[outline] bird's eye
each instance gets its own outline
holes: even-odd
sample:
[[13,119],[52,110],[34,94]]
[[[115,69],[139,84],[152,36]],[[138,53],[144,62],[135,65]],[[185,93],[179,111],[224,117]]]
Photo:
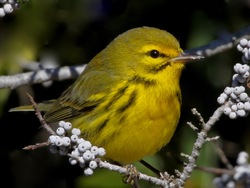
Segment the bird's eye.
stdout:
[[157,50],[151,50],[149,53],[149,55],[153,58],[158,58],[160,56],[160,52]]

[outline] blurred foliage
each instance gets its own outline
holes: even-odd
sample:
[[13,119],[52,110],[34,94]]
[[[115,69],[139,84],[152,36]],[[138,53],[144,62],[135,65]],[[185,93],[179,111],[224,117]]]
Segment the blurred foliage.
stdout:
[[[0,74],[6,76],[30,70],[25,65],[40,62],[45,58],[46,54],[53,54],[53,61],[60,66],[82,64],[87,63],[91,58],[108,44],[114,37],[130,28],[147,25],[167,30],[177,37],[183,49],[189,49],[206,44],[211,41],[225,36],[249,25],[250,15],[250,5],[248,0],[205,0],[201,1],[195,0],[183,1],[161,0],[76,0],[72,1],[64,0],[30,0],[22,3],[20,9],[0,19]],[[1,153],[0,158],[3,163],[2,168],[1,184],[9,188],[52,188],[113,187],[130,187],[122,182],[122,175],[102,169],[98,170],[92,177],[85,177],[80,168],[68,164],[67,158],[51,154],[47,148],[34,151],[23,151],[22,147],[47,140],[47,135],[40,128],[39,123],[34,114],[30,113],[8,113],[9,108],[28,102],[25,92],[32,93],[36,101],[40,101],[55,98],[74,81],[72,80],[61,82],[54,82],[49,88],[41,85],[25,86],[13,90],[5,89],[0,89],[0,122],[2,134],[1,139]],[[182,117],[175,135],[169,144],[157,154],[146,158],[151,164],[159,169],[167,171],[174,175],[174,169],[182,170],[182,166],[177,162],[181,152],[190,153],[194,141],[196,137],[195,133],[187,126],[186,122],[191,121],[197,124],[196,118],[192,116],[190,109],[196,107],[206,121],[218,106],[216,101],[218,96],[230,82],[232,74],[232,67],[236,62],[240,62],[240,55],[235,49],[220,54],[206,59],[201,63],[194,63],[188,64],[182,75],[181,84],[183,95]],[[220,135],[220,144],[233,165],[238,152],[242,150],[250,152],[249,137],[249,117],[233,120],[223,116],[211,132],[211,136]],[[207,143],[203,149],[197,164],[202,166],[223,167],[211,143]],[[207,187],[211,188],[214,175],[208,173],[195,170],[185,187],[190,188]],[[140,165],[136,164],[139,170],[150,175],[151,172]],[[152,185],[142,181],[142,187],[153,187]]]

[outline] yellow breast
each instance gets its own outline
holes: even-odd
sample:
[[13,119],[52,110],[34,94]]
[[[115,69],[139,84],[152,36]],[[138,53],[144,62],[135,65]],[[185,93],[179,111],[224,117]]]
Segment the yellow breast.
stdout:
[[127,118],[122,121],[121,124],[115,124],[121,127],[119,132],[107,143],[105,147],[107,152],[108,157],[122,163],[130,163],[141,159],[145,156],[154,154],[156,152],[169,142],[176,128],[179,119],[180,113],[180,105],[178,99],[175,97],[169,96],[166,98],[163,96],[159,98],[154,98],[153,94],[138,96],[137,102],[134,105],[126,114]]
[[[81,125],[81,130],[89,133],[84,135],[95,145],[104,147],[106,151],[106,157],[122,164],[126,164],[140,160],[145,156],[154,154],[156,152],[169,142],[176,128],[180,115],[180,102],[177,93],[180,91],[166,91],[162,92],[162,88],[158,88],[158,86],[140,87],[130,84],[128,88],[126,84],[121,84],[119,91],[114,91],[109,95],[110,99],[97,109],[96,117],[92,117],[92,122],[88,125],[82,121],[80,122],[73,122],[74,125]],[[102,110],[106,110],[105,116],[97,117],[100,112]],[[88,118],[86,116],[85,122]],[[92,131],[89,130],[91,126]]]

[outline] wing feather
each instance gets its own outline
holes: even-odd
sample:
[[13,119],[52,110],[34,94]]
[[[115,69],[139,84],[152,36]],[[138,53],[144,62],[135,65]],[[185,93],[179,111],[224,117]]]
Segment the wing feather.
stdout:
[[68,120],[73,118],[77,116],[83,116],[89,113],[96,108],[99,104],[103,102],[114,85],[115,86],[117,84],[119,79],[115,79],[115,76],[112,76],[110,73],[102,71],[94,71],[86,70],[78,79],[74,84],[73,84],[66,90],[62,94],[56,101],[52,107],[45,114],[45,120],[48,122],[56,122],[62,120]]

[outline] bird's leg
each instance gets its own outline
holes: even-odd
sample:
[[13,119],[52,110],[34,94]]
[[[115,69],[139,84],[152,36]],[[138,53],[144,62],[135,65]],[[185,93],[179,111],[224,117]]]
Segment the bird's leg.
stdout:
[[138,161],[153,172],[158,176],[161,176],[161,172],[157,169],[145,161],[143,160]]

